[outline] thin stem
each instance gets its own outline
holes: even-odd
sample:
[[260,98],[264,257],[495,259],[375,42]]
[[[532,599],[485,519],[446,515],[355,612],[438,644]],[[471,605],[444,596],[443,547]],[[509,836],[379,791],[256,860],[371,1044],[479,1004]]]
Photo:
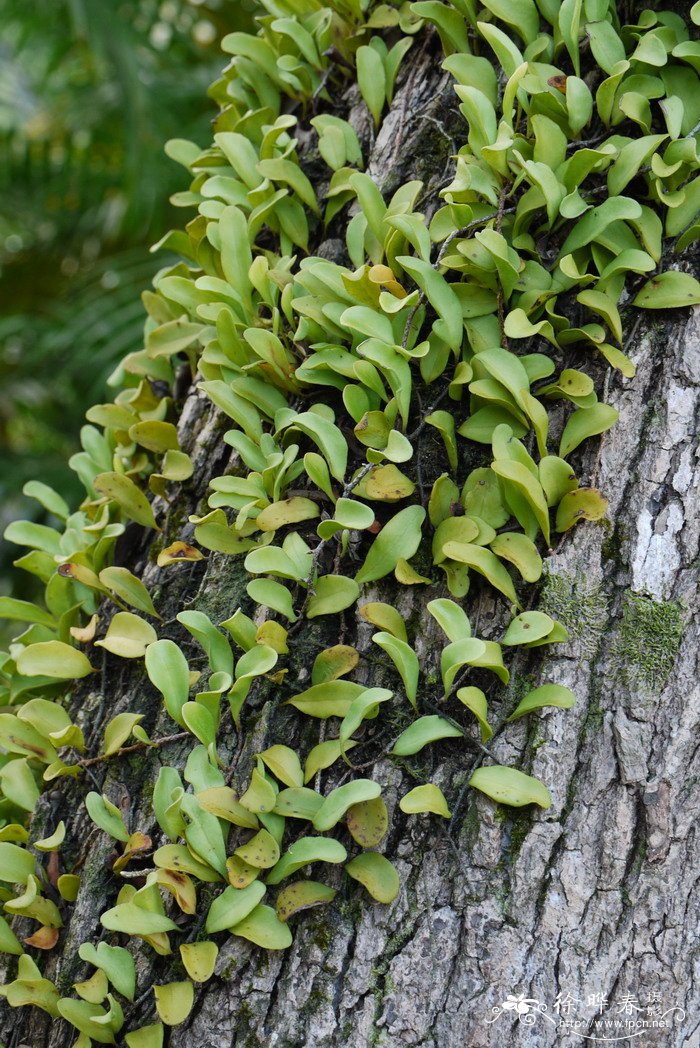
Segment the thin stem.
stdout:
[[88,768],[98,764],[128,755],[146,749],[156,749],[190,737],[190,732],[184,731],[149,742],[138,742],[130,746],[122,747],[113,753],[99,755],[95,757],[87,758],[82,759],[78,762],[82,768]]

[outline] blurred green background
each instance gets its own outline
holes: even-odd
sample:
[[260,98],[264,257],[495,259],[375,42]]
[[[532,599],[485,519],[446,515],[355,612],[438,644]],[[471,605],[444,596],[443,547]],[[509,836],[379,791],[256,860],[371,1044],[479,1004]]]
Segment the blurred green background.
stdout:
[[[168,256],[148,253],[150,245],[185,218],[168,201],[172,193],[186,188],[184,172],[164,155],[163,146],[170,137],[184,137],[206,145],[215,108],[206,91],[224,65],[219,45],[224,33],[249,26],[252,0],[0,0],[0,535],[10,520],[36,513],[36,502],[22,498],[21,487],[31,477],[46,480],[72,501],[80,497],[78,482],[65,463],[75,449],[85,410],[104,395],[106,379],[124,353],[140,348],[144,315],[139,295]],[[18,551],[4,543],[0,557],[0,593],[10,591],[9,568]]]

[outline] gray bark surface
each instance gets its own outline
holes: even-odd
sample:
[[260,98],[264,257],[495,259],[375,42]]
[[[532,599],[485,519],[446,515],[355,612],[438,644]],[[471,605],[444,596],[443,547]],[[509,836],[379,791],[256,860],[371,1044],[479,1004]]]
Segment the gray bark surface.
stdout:
[[[611,1001],[604,1014],[615,1015],[625,995],[659,994],[664,1009],[677,1005],[687,1013],[684,1021],[631,1042],[659,1048],[700,1045],[700,975],[695,811],[700,803],[698,541],[700,329],[697,316],[678,311],[639,319],[626,347],[638,368],[634,380],[611,379],[607,399],[620,409],[620,423],[578,458],[580,482],[596,483],[610,500],[609,522],[583,525],[568,533],[547,561],[547,578],[534,603],[564,620],[573,637],[550,652],[515,656],[510,687],[493,693],[493,710],[510,711],[523,687],[549,681],[566,684],[578,695],[574,710],[552,710],[509,726],[491,747],[496,760],[530,771],[549,785],[555,803],[548,812],[501,809],[464,785],[480,753],[454,739],[401,764],[381,757],[366,772],[383,784],[392,826],[382,848],[399,869],[403,889],[391,907],[373,905],[359,885],[339,879],[336,903],[297,919],[294,945],[284,953],[265,953],[234,937],[222,942],[216,976],[201,989],[189,1020],[170,1034],[170,1048],[405,1048],[573,1047],[587,1042],[554,1026],[556,995],[604,994]],[[117,889],[105,834],[95,833],[79,801],[86,789],[100,787],[128,810],[131,828],[156,833],[147,797],[161,762],[183,766],[187,744],[94,768],[95,782],[77,786],[64,780],[41,803],[36,826],[64,817],[82,848],[83,888],[57,951],[46,956],[47,973],[65,993],[85,972],[76,947],[100,934],[99,913],[112,904]],[[408,58],[402,85],[372,149],[370,172],[388,192],[411,176],[424,179],[429,205],[450,177],[449,155],[462,124],[449,83],[428,48]],[[212,554],[205,564],[158,570],[138,529],[129,529],[119,555],[147,583],[167,620],[189,602],[220,622],[245,601],[243,568],[236,559]],[[302,628],[283,693],[254,694],[233,782],[244,785],[255,751],[291,735],[306,750],[318,740],[318,728],[277,703],[305,685],[313,655],[338,639],[337,623]],[[202,506],[209,478],[225,471],[230,449],[220,440],[227,423],[192,388],[183,407],[179,430],[195,456],[195,481],[177,495],[168,512],[166,541],[188,536],[187,515]],[[100,688],[77,694],[75,709],[94,753],[107,720],[126,708],[146,713],[145,728],[158,735],[171,731],[156,694],[137,671],[106,655]],[[36,1011],[2,1009],[0,1043],[67,1048],[76,1032]],[[413,784],[431,779],[445,790],[454,817],[404,817],[397,801]],[[358,678],[370,684],[396,683],[354,612],[342,623],[343,639],[366,655]],[[440,642],[432,619],[417,616],[411,593],[400,597],[422,664],[436,670]],[[466,606],[481,635],[499,638],[507,616],[504,602],[476,593]],[[138,950],[139,989],[182,976],[176,961]],[[493,1013],[510,993],[545,1003],[548,1014]],[[153,997],[148,993],[129,1017],[129,1026],[154,1020]],[[425,484],[432,483],[433,437],[424,432]],[[358,764],[390,742],[394,726],[381,742],[356,751]],[[344,771],[334,768],[323,774],[323,791],[337,785]],[[240,744],[232,731],[220,754],[230,760]],[[374,598],[396,602],[396,592],[384,585]],[[167,622],[164,634],[183,639],[177,623]],[[330,255],[338,248],[331,238],[321,249]],[[589,356],[580,361],[604,375]]]

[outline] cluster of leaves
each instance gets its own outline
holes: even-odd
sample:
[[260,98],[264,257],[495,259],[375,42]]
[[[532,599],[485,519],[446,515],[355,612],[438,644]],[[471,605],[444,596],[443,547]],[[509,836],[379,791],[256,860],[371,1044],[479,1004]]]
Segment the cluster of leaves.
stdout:
[[[0,0],[0,22],[3,26],[0,113],[0,417],[2,525],[33,510],[32,503],[21,498],[21,486],[29,477],[50,475],[63,496],[79,502],[82,490],[67,465],[85,408],[104,396],[105,381],[126,351],[141,344],[143,321],[138,295],[150,284],[159,263],[144,250],[172,224],[174,212],[166,197],[178,187],[178,173],[162,152],[162,142],[176,133],[197,137],[207,132],[209,117],[206,88],[220,66],[219,49],[211,45],[227,31],[250,24],[249,2],[190,4],[188,0],[121,0],[111,6],[109,19],[92,0]],[[9,557],[0,555],[0,590],[20,596],[37,592],[31,585],[12,576]],[[169,34],[169,47],[161,49],[162,32]]]
[[[64,529],[16,521],[5,537],[30,549],[16,563],[45,583],[45,607],[4,598],[0,613],[25,625],[2,658],[0,878],[4,910],[39,922],[28,945],[49,950],[80,883],[73,872],[52,883],[30,849],[57,852],[63,844],[63,823],[45,840],[30,841],[26,823],[44,784],[126,751],[191,737],[194,745],[183,770],[164,765],[155,786],[152,813],[165,842],[158,847],[105,794],[86,794],[91,820],[118,843],[113,872],[124,884],[101,922],[108,933],[144,940],[158,955],[171,953],[170,939],[197,911],[200,885],[215,885],[205,932],[228,932],[271,950],[289,946],[291,916],[332,900],[336,889],[315,879],[287,880],[312,864],[339,864],[379,902],[389,903],[400,890],[398,872],[378,849],[388,830],[388,811],[377,781],[353,777],[324,795],[314,787],[318,772],[350,757],[360,725],[405,699],[412,722],[393,742],[389,753],[400,761],[443,739],[484,747],[505,722],[575,701],[569,689],[548,682],[526,694],[508,717],[494,721],[486,692],[472,683],[474,670],[508,682],[503,650],[566,641],[567,629],[542,612],[522,610],[524,585],[537,582],[552,534],[606,514],[603,493],[580,484],[569,458],[582,442],[607,430],[617,417],[583,369],[564,366],[571,346],[632,377],[633,365],[621,348],[628,284],[660,266],[664,233],[681,249],[698,235],[698,46],[676,14],[645,11],[636,25],[622,25],[610,0],[463,0],[371,6],[359,0],[266,0],[257,33],[233,33],[223,41],[232,61],[211,91],[221,105],[210,149],[174,140],[168,152],[192,173],[191,188],[175,200],[196,215],[164,242],[184,260],[161,271],[144,299],[148,315],[145,345],[122,362],[123,388],[112,403],[92,407],[73,466],[87,494],[76,513],[43,483],[27,487]],[[200,392],[232,423],[224,439],[236,451],[236,469],[212,482],[206,511],[191,518],[196,546],[181,537],[158,554],[161,568],[202,559],[201,549],[243,558],[254,617],[239,609],[218,626],[196,608],[176,615],[207,658],[202,682],[175,641],[159,635],[159,617],[143,581],[111,561],[126,520],[157,531],[166,493],[194,471],[173,423],[170,390],[183,364],[198,376]],[[355,65],[360,91],[376,123],[392,95],[401,57],[434,24],[468,125],[453,179],[430,221],[418,208],[422,184],[408,182],[387,202],[363,167],[357,131],[337,112],[310,117],[329,174],[324,213],[298,156],[295,130]],[[229,785],[220,755],[222,707],[240,731],[252,687],[280,688],[296,631],[305,619],[348,613],[368,586],[390,576],[407,588],[445,584],[450,595],[428,600],[426,609],[444,635],[436,695],[396,607],[371,599],[357,606],[397,683],[391,690],[348,680],[360,660],[356,649],[340,643],[317,654],[308,688],[285,699],[299,713],[328,723],[328,735],[304,757],[284,743],[263,750],[240,797]],[[136,990],[132,954],[121,946],[84,944],[79,955],[96,970],[68,999],[43,977],[4,918],[0,920],[0,948],[20,956],[17,978],[2,989],[11,1005],[33,1004],[74,1024],[80,1046],[113,1042]],[[143,664],[178,732],[155,740],[146,735],[139,711],[119,713],[107,726],[100,755],[83,758],[83,736],[64,709],[71,682],[90,675],[89,644]],[[130,1048],[151,1048],[190,1013],[196,984],[212,976],[218,945],[209,939],[179,947],[188,980],[153,987],[160,1023],[124,1035]],[[516,768],[495,765],[490,758],[470,776],[470,786],[507,805],[552,804],[547,786]],[[499,642],[475,637],[461,601],[473,585],[492,587],[515,613]],[[633,301],[644,309],[700,303],[700,283],[677,270],[647,279]],[[426,424],[440,434],[446,466],[425,498],[412,461]],[[348,207],[346,266],[308,254],[310,239]],[[423,783],[400,799],[402,812],[450,818],[447,800],[435,783]],[[555,454],[549,450],[550,406],[568,413]],[[480,741],[446,711],[451,701],[470,712]],[[95,641],[102,600],[118,605],[105,634]],[[139,889],[122,876],[137,856],[144,884]],[[482,464],[461,474],[467,448],[472,462],[482,448]]]

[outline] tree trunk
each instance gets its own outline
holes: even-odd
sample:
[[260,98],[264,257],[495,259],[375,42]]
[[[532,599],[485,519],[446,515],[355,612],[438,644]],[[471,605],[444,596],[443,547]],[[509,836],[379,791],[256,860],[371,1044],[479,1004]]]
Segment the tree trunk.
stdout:
[[[510,711],[526,686],[552,680],[574,689],[577,705],[510,725],[493,743],[494,759],[526,769],[549,785],[555,803],[548,812],[499,808],[465,784],[484,754],[452,739],[403,762],[381,755],[390,739],[378,720],[352,758],[359,764],[375,758],[370,774],[382,784],[392,827],[381,847],[400,871],[401,893],[391,906],[373,905],[360,885],[329,875],[339,892],[333,905],[298,918],[290,950],[266,953],[233,936],[222,940],[215,978],[200,988],[190,1019],[170,1032],[170,1048],[311,1048],[540,1046],[579,1044],[581,1034],[603,1036],[592,1020],[625,1018],[625,995],[660,1006],[669,1026],[644,1033],[645,1046],[700,1044],[695,946],[699,909],[692,815],[700,799],[698,652],[698,422],[700,337],[697,318],[676,312],[638,320],[625,348],[638,366],[634,380],[611,379],[607,399],[620,409],[620,421],[596,448],[578,456],[581,484],[594,482],[610,500],[609,520],[569,531],[548,558],[545,579],[534,605],[551,612],[570,629],[571,640],[546,653],[521,651],[510,663],[511,681],[493,700],[496,711]],[[47,955],[47,973],[64,993],[86,973],[76,949],[99,934],[99,914],[114,902],[117,889],[106,835],[94,831],[80,801],[87,789],[99,788],[128,810],[130,827],[157,835],[148,795],[162,762],[182,766],[191,746],[187,742],[94,767],[83,783],[62,779],[40,803],[35,830],[65,818],[81,847],[83,885],[59,950]],[[411,177],[424,179],[429,208],[449,176],[454,135],[463,134],[449,76],[440,72],[434,41],[408,55],[397,95],[372,148],[369,170],[386,194]],[[290,737],[305,751],[318,741],[318,730],[278,702],[308,684],[309,666],[320,649],[341,639],[363,654],[359,681],[384,685],[391,677],[370,641],[371,629],[353,614],[301,626],[285,684],[256,695],[247,709],[242,740],[231,730],[219,750],[224,761],[236,760],[233,784],[245,788],[256,751]],[[248,603],[240,560],[213,553],[204,564],[158,570],[139,527],[126,533],[118,555],[148,585],[167,623],[160,633],[183,642],[184,632],[169,617],[188,604],[220,621]],[[183,447],[192,451],[196,474],[168,506],[165,542],[188,537],[187,515],[201,509],[210,477],[226,472],[230,450],[220,439],[226,422],[194,386],[186,395],[179,426]],[[148,732],[164,736],[173,728],[142,673],[105,654],[100,687],[77,695],[75,712],[95,753],[106,721],[122,710],[143,711]],[[68,1048],[76,1031],[34,1010],[6,1010],[0,1022],[1,1044]],[[421,598],[384,582],[366,596],[396,604],[410,625],[422,666],[435,670],[439,639]],[[417,780],[441,785],[453,818],[403,816],[397,801]],[[464,603],[481,636],[499,637],[506,621],[504,603],[484,590]],[[176,961],[140,949],[137,962],[139,988],[183,977]],[[418,447],[426,486],[433,482],[436,437],[425,428]],[[146,993],[128,1015],[129,1028],[154,1020],[153,994]],[[564,1030],[556,996],[576,998],[567,1018],[582,1020],[578,1037]],[[509,994],[536,1000],[529,1013],[501,1007]],[[323,793],[342,781],[344,770],[336,765],[321,776]],[[359,103],[351,119],[361,128],[366,117]],[[332,257],[338,245],[329,239],[319,251]]]

